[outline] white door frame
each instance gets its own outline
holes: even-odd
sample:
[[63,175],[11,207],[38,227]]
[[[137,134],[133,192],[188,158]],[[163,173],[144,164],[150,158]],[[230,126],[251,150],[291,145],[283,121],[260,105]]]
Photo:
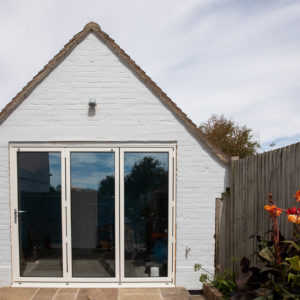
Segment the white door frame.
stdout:
[[[116,145],[112,143],[112,147],[106,144],[102,147],[80,144],[74,147],[66,143],[64,147],[50,146],[36,143],[30,146],[17,144],[10,144],[10,187],[11,209],[11,231],[12,253],[12,279],[13,285],[44,286],[59,286],[63,285],[76,286],[92,286],[95,284],[105,286],[150,286],[171,285],[175,284],[175,211],[176,153],[176,149],[174,145],[160,144],[155,143],[155,146],[150,144],[126,144]],[[124,273],[124,179],[124,158],[124,152],[169,152],[169,179],[168,246],[168,277],[125,278]],[[116,270],[114,278],[72,278],[71,214],[70,166],[70,152],[115,152],[115,262]],[[17,154],[19,151],[30,152],[61,152],[61,211],[62,221],[63,277],[21,277],[19,263],[19,238],[18,219],[15,223],[15,209],[18,210],[18,191],[17,168]]]

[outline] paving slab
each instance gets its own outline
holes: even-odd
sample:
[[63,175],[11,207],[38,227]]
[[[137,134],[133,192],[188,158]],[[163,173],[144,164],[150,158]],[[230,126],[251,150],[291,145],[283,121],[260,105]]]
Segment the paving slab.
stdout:
[[79,289],[75,288],[62,288],[58,290],[55,296],[54,296],[52,300],[75,300],[76,297]]
[[58,294],[64,294],[77,293],[78,289],[79,288],[61,288],[58,290]]
[[129,294],[121,295],[119,296],[119,300],[160,300],[162,299],[160,293],[150,293],[146,294]]
[[55,294],[57,293],[58,289],[54,288],[40,288],[37,292],[32,299],[33,300],[52,300]]
[[38,289],[36,288],[18,288],[2,287],[4,288],[0,288],[0,299],[3,300],[30,300],[35,293],[36,293]]
[[119,300],[161,300],[162,298],[159,289],[155,288],[123,288],[119,290]]
[[178,287],[174,288],[161,288],[160,291],[162,296],[164,300],[189,300],[190,295],[188,291],[185,288],[181,287]]
[[114,288],[81,288],[76,298],[76,300],[118,300],[118,289]]
[[158,288],[121,288],[120,291],[120,295],[131,294],[151,294],[156,293],[154,294],[159,294],[160,292]]
[[191,295],[189,299],[190,300],[205,300],[205,297],[202,295]]
[[0,300],[206,300],[202,295],[190,295],[186,289],[181,287],[171,288],[123,288],[120,289],[116,288],[74,288],[15,288],[5,287],[0,289]]

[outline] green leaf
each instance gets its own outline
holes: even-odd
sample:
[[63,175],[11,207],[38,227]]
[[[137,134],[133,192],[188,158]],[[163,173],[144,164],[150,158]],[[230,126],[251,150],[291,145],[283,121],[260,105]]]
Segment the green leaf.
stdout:
[[203,283],[207,282],[208,279],[208,275],[206,274],[201,274],[199,280],[199,281]]
[[194,271],[198,271],[202,268],[201,264],[195,264],[194,267]]
[[269,248],[265,248],[263,249],[259,252],[259,256],[260,256],[269,262],[274,263],[275,261],[274,255],[273,254]]
[[288,282],[292,282],[291,283],[294,288],[295,285],[299,287],[300,287],[300,275],[296,275],[292,273],[289,273],[288,278]]
[[297,256],[295,256],[291,258],[286,258],[286,259],[290,264],[291,268],[296,271],[300,271],[300,264],[299,257]]
[[294,248],[298,251],[300,251],[300,246],[295,243],[296,242],[289,240],[285,240],[287,241],[281,241],[281,243],[291,244],[290,245],[287,251],[288,252],[290,252],[291,249]]

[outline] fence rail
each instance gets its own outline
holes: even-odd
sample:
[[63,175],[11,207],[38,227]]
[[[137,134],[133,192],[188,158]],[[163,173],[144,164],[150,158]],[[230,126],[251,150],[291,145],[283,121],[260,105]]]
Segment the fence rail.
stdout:
[[[264,209],[264,205],[267,204],[268,194],[272,192],[274,201],[277,206],[285,208],[295,206],[296,202],[293,196],[300,187],[300,143],[289,146],[242,159],[238,160],[232,160],[230,166],[230,195],[224,194],[222,199],[216,199],[216,266],[227,267],[232,264],[232,258],[240,258],[244,256],[250,257],[254,263],[256,262],[252,255],[256,249],[256,240],[248,238],[253,235],[267,235],[266,233],[271,227],[270,219]],[[281,233],[287,238],[291,237],[293,232],[293,226],[287,222],[285,214],[279,218],[279,224]]]

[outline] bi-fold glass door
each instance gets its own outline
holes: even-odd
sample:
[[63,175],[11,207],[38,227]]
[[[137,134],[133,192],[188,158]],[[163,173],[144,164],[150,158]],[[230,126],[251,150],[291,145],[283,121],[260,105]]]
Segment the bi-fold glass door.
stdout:
[[172,221],[174,213],[173,200],[173,163],[174,165],[173,149],[152,148],[148,149],[134,148],[124,148],[120,150],[120,197],[121,243],[121,282],[170,282],[173,270],[173,248],[172,238],[174,234]]
[[173,148],[16,148],[12,147],[10,152],[11,170],[13,274],[15,282],[142,282],[168,282],[172,281],[173,265],[173,199],[174,163]]
[[64,244],[63,232],[64,222],[62,222],[62,166],[63,168],[61,151],[54,149],[50,152],[17,152],[17,187],[18,208],[14,208],[14,223],[18,224],[19,276],[25,278],[62,277],[64,272],[63,259],[64,253]]
[[119,281],[119,185],[119,149],[68,149],[66,155],[67,201],[70,207],[70,216],[67,221],[70,229],[69,239],[70,251],[68,257],[70,272],[70,281],[78,282],[87,281],[91,282],[95,281],[110,282],[114,282]]

